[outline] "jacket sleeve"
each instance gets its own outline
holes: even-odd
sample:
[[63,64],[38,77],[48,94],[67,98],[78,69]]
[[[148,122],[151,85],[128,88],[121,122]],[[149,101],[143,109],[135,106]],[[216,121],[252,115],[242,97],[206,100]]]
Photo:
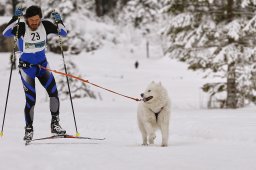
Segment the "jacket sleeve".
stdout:
[[[3,32],[3,36],[6,37],[12,37],[16,35],[17,27],[17,22],[16,22],[18,18],[18,17],[13,16],[12,18],[7,25],[4,31]],[[24,22],[20,22],[19,24],[18,37],[19,37],[24,34],[25,28],[25,24]]]
[[15,35],[12,33],[12,32],[15,26],[16,26],[16,22],[18,18],[14,16],[12,18],[7,25],[3,32],[3,36],[7,37],[11,37]]
[[60,32],[59,34],[64,37],[67,36],[67,31],[63,23],[58,23],[58,26],[57,26],[50,21],[46,20],[43,20],[42,22],[45,28],[46,32],[47,35],[52,33],[54,34],[58,34],[58,30],[59,28]]

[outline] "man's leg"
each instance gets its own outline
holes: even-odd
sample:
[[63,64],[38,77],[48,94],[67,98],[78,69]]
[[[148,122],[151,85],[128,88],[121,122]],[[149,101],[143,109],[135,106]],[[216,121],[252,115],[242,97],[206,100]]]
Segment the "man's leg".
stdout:
[[38,76],[38,78],[40,82],[46,90],[50,98],[50,109],[52,116],[56,116],[59,115],[59,102],[58,91],[57,89],[55,80],[53,74],[48,71],[44,71],[42,75]]
[[24,111],[25,117],[26,126],[25,129],[25,135],[24,140],[32,140],[33,134],[33,124],[34,112],[34,108],[36,101],[36,95],[35,84],[35,80],[33,77],[34,69],[32,68],[30,68],[25,71],[23,70],[25,69],[20,69],[21,80],[22,80],[24,90],[26,99],[26,103]]
[[66,132],[67,131],[63,130],[59,124],[59,101],[58,92],[56,84],[54,77],[52,73],[46,70],[42,70],[39,76],[37,76],[39,80],[46,90],[50,98],[50,109],[52,117],[51,126],[51,132],[55,134],[65,134]]

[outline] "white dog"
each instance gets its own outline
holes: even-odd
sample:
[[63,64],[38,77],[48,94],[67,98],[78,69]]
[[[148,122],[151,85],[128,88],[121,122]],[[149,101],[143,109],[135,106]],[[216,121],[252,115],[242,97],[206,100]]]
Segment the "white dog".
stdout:
[[158,128],[161,130],[162,138],[162,145],[160,145],[164,147],[168,146],[169,129],[170,111],[170,100],[167,91],[162,85],[161,83],[156,83],[153,81],[147,88],[145,92],[141,94],[143,101],[139,103],[138,109],[137,111],[138,125],[142,135],[143,141],[143,145],[148,145],[149,141],[149,144],[153,144],[156,137],[155,132]]

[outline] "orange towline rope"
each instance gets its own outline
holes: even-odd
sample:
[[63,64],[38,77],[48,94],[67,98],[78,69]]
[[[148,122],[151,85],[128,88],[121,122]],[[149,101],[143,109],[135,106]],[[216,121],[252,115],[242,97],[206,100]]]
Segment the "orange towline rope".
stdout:
[[121,94],[106,88],[100,86],[96,84],[89,82],[89,80],[86,80],[79,77],[75,76],[71,74],[67,74],[59,71],[50,69],[42,66],[40,65],[39,64],[39,68],[50,71],[50,72],[54,72],[54,73],[58,74],[72,78],[76,79],[85,83],[87,83],[97,87],[105,90],[118,95],[131,99],[137,101],[141,101],[141,99],[135,98]]

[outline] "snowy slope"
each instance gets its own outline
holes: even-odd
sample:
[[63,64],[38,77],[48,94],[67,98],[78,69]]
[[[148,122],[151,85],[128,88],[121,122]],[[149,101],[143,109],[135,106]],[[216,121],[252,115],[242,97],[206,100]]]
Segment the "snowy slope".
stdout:
[[[255,132],[256,128],[254,107],[237,110],[202,110],[198,104],[199,98],[199,84],[195,75],[187,71],[184,65],[165,58],[151,60],[145,58],[140,60],[140,66],[138,70],[133,69],[134,58],[122,57],[126,50],[110,48],[91,54],[82,54],[71,58],[79,65],[80,73],[93,82],[137,98],[144,88],[151,80],[162,81],[169,91],[173,104],[169,148],[161,148],[159,134],[155,145],[147,147],[141,147],[141,138],[136,123],[136,102],[101,90],[103,100],[82,99],[74,100],[78,129],[82,136],[101,137],[106,137],[105,141],[68,140],[61,139],[36,142],[30,146],[24,146],[22,139],[24,132],[23,110],[24,98],[18,74],[14,72],[4,132],[4,137],[0,140],[1,150],[0,159],[2,168],[6,170],[25,169],[31,170],[37,168],[45,170],[58,169],[86,169],[90,170],[111,169],[159,169],[163,170],[171,169],[184,170],[227,169],[252,170],[256,168],[255,161],[256,154],[255,150],[256,142]],[[35,114],[35,138],[49,135],[50,116],[44,90],[38,84],[37,88],[38,96]],[[61,116],[62,124],[71,134],[75,134],[73,119],[69,101],[62,101],[61,106]],[[1,108],[4,108],[6,89],[9,71],[7,70],[8,54],[1,54],[1,61],[5,66],[0,68],[1,78]],[[49,53],[49,59],[55,69],[62,63],[61,56]]]
[[[185,65],[161,56],[160,46],[153,46],[159,49],[159,55],[156,51],[150,60],[146,58],[145,47],[145,41],[141,40],[136,47],[126,40],[126,44],[120,44],[116,46],[109,44],[98,51],[91,53],[83,53],[77,56],[66,55],[66,60],[72,60],[78,65],[79,74],[89,81],[132,97],[137,97],[152,80],[161,81],[168,90],[172,101],[172,112],[169,147],[164,148],[160,147],[160,134],[157,134],[156,144],[148,147],[141,146],[141,138],[136,121],[136,112],[137,102],[116,95],[91,86],[92,89],[100,93],[102,100],[84,99],[73,100],[74,104],[78,129],[82,136],[99,137],[106,137],[106,141],[73,140],[65,139],[38,141],[29,146],[25,146],[22,139],[24,134],[24,123],[23,110],[25,99],[18,72],[14,70],[3,137],[0,141],[0,168],[6,170],[14,170],[21,169],[32,170],[36,169],[45,170],[68,170],[72,169],[83,170],[164,170],[255,170],[256,146],[256,115],[254,106],[243,109],[233,110],[205,110],[205,99],[200,91],[202,81],[197,73],[188,71]],[[50,135],[50,121],[49,104],[46,100],[46,94],[37,80],[37,100],[34,124],[35,138]],[[1,84],[0,93],[0,106],[3,114],[7,86],[9,75],[8,63],[9,53],[1,53],[0,61],[2,65],[0,69]],[[61,101],[61,125],[71,134],[76,134],[70,105],[70,101]],[[48,59],[53,69],[59,69],[62,64],[62,59],[60,55],[48,53]],[[140,64],[138,69],[134,69],[134,63],[137,59]],[[59,75],[54,75],[58,79]]]

